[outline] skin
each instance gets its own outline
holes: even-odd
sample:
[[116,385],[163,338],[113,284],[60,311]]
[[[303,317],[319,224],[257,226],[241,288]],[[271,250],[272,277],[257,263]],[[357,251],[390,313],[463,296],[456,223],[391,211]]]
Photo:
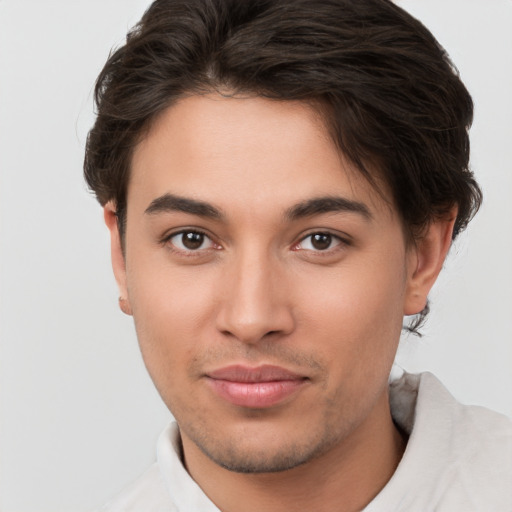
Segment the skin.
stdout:
[[[223,511],[359,510],[372,500],[393,474],[405,447],[405,440],[394,426],[389,411],[387,382],[405,316],[421,311],[450,246],[453,215],[432,224],[420,241],[407,245],[400,219],[391,202],[377,193],[339,153],[313,109],[299,102],[277,102],[258,97],[228,98],[213,94],[183,98],[160,115],[134,152],[128,194],[126,243],[123,255],[112,203],[105,206],[105,220],[111,232],[113,267],[120,290],[123,310],[133,315],[143,358],[155,385],[180,426],[186,467],[208,496]],[[255,408],[236,405],[224,399],[211,387],[210,372],[235,364],[253,368],[265,364],[279,366],[302,377],[298,390],[272,406]],[[198,243],[194,249],[183,237],[184,232]],[[316,246],[311,234],[321,234]]]

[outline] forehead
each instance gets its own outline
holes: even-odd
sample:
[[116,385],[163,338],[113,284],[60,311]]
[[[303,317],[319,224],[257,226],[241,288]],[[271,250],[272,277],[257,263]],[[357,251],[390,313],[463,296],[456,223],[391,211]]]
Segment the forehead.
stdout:
[[290,204],[316,196],[337,195],[368,203],[371,209],[391,213],[387,200],[379,194],[343,156],[333,142],[317,110],[304,102],[271,100],[260,97],[225,97],[218,94],[185,97],[163,112],[153,123],[146,136],[138,145],[133,156],[128,194],[128,206],[138,203],[138,208],[144,208],[156,197],[165,193],[185,196],[216,203],[222,209],[231,209],[239,211],[287,208]]

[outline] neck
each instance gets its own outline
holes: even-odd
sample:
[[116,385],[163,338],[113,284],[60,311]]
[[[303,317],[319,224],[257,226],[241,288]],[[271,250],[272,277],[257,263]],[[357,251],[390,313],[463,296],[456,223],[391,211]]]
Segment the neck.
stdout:
[[406,440],[396,428],[390,416],[387,392],[369,417],[349,436],[341,441],[328,452],[308,462],[290,470],[273,473],[249,474],[234,473],[215,464],[184,436],[183,440],[185,463],[191,476],[222,512],[236,512],[242,509],[246,512],[270,512],[314,510],[318,512],[333,511],[348,512],[361,510],[375,497],[391,478],[405,450]]

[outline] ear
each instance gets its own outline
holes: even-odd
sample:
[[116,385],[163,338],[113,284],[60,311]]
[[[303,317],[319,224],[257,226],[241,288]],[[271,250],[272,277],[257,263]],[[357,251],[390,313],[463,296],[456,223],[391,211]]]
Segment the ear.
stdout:
[[404,306],[404,315],[413,315],[421,312],[426,306],[428,295],[440,272],[451,245],[453,229],[457,214],[457,208],[455,207],[442,218],[436,220],[430,224],[425,234],[414,243],[409,250],[408,261],[408,281]]
[[117,218],[115,204],[110,200],[104,207],[104,216],[105,222],[110,232],[111,244],[111,256],[113,271],[119,290],[119,306],[124,313],[130,315],[132,314],[131,308],[128,297],[126,281],[126,268]]

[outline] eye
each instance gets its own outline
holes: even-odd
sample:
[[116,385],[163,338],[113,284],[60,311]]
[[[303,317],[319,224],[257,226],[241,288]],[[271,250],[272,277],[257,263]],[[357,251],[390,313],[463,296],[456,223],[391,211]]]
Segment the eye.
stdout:
[[211,239],[205,234],[201,232],[192,230],[187,230],[176,233],[168,238],[167,240],[175,249],[187,252],[190,251],[196,251],[213,248],[215,245]]
[[298,250],[321,251],[326,251],[335,248],[343,242],[340,238],[329,233],[317,232],[319,233],[313,233],[305,237],[295,246]]

